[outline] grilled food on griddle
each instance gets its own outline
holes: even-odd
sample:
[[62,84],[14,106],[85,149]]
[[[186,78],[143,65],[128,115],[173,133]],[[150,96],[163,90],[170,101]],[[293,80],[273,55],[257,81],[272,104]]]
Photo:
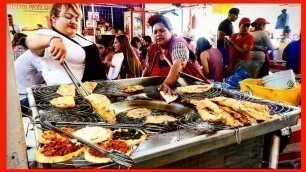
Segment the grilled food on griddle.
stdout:
[[72,133],[74,135],[84,139],[85,140],[90,141],[88,142],[96,143],[108,140],[111,134],[111,131],[107,129],[105,129],[101,127],[94,126],[90,127],[88,126],[84,128],[82,128]]
[[54,106],[61,108],[73,108],[75,105],[75,101],[73,96],[66,96],[62,97],[58,97],[51,100],[50,103]]
[[111,139],[114,140],[122,140],[126,142],[130,145],[136,145],[143,141],[147,138],[146,134],[141,130],[133,129],[117,129],[119,130],[114,130],[112,133]]
[[141,118],[151,115],[151,111],[145,108],[137,108],[135,109],[129,110],[126,115],[127,117],[134,118]]
[[213,84],[208,84],[206,85],[191,85],[182,87],[178,87],[176,88],[180,91],[178,92],[185,93],[200,93],[209,91],[212,87],[213,89]]
[[74,98],[75,94],[75,86],[72,84],[62,84],[58,89],[56,93],[57,93],[63,96],[73,96]]
[[[253,118],[257,121],[267,121],[270,119],[270,115],[269,112],[267,112],[268,107],[264,107],[265,110],[263,111],[259,111],[253,108],[255,107],[257,108],[264,105],[257,106],[252,103],[245,103],[244,101],[240,101],[235,99],[224,97],[215,97],[217,98],[209,99],[219,105],[225,106],[230,108],[235,111],[242,114],[248,115],[248,116]],[[245,105],[247,106],[244,106]]]
[[106,96],[99,94],[94,94],[94,93],[87,96],[87,98],[92,106],[95,112],[98,114],[109,123],[111,123],[115,122],[116,118],[114,111],[111,109],[110,108],[110,101]]
[[44,163],[56,163],[66,161],[78,156],[84,152],[85,151],[85,147],[81,145],[77,142],[72,142],[71,140],[67,139],[63,141],[61,140],[56,139],[46,144],[41,148],[36,151],[35,155],[35,159],[37,162]]
[[126,86],[119,88],[119,91],[122,92],[126,93],[130,93],[142,90],[144,90],[144,87],[140,85],[132,85],[130,86]]
[[[130,155],[132,151],[132,147],[124,141],[120,140],[111,140],[107,142],[101,142],[97,144],[106,150],[109,150],[113,149],[121,152],[127,154],[125,155]],[[108,156],[107,154],[103,154],[90,148],[86,148],[88,149],[84,152],[84,157],[87,161],[95,163],[105,163],[112,162],[112,161]]]
[[167,123],[172,122],[177,121],[177,119],[171,116],[165,115],[161,115],[157,116],[147,116],[145,122],[146,123],[162,124],[169,124]]

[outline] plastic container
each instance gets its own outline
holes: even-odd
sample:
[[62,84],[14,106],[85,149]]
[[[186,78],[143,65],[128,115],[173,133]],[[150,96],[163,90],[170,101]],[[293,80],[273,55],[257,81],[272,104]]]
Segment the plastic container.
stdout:
[[269,75],[266,76],[262,78],[262,83],[264,87],[279,89],[286,89],[295,88],[296,84],[294,72],[291,70],[287,70],[285,71],[277,72],[273,74]]
[[300,103],[301,97],[301,84],[296,84],[296,87],[291,89],[283,90],[270,88],[264,87],[262,85],[262,79],[246,79],[240,82],[239,82],[241,90],[242,91],[246,92],[250,91],[256,96],[265,99],[276,101],[280,101],[290,105],[297,105]]

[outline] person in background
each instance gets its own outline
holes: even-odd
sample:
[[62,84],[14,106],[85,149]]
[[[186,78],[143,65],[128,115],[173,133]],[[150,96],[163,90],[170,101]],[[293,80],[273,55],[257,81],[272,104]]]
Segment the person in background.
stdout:
[[20,104],[22,105],[21,109],[24,114],[27,110],[28,109],[24,107],[29,107],[28,99],[26,97],[26,88],[31,87],[38,84],[43,84],[44,82],[42,75],[42,68],[40,64],[40,62],[42,58],[38,57],[28,50],[19,57],[14,63],[18,89],[19,94]]
[[108,73],[109,67],[114,67],[111,63],[114,53],[115,54],[108,45],[106,41],[102,39],[98,40],[96,44],[99,49],[100,54],[100,58],[101,62],[105,69],[105,72]]
[[99,49],[94,43],[87,40],[82,36],[77,33],[77,29],[80,23],[81,18],[82,18],[80,9],[78,4],[67,3],[67,4],[56,3],[51,6],[50,17],[52,29],[46,29],[40,30],[33,34],[28,36],[26,40],[26,44],[30,51],[41,58],[42,72],[44,79],[48,85],[61,83],[70,84],[72,81],[62,65],[64,59],[68,65],[70,65],[77,77],[83,81],[88,81],[102,79],[106,79],[104,68],[101,64],[100,59]]
[[143,36],[142,39],[143,37],[142,41],[142,45],[140,49],[141,49],[140,59],[142,66],[143,71],[145,69],[146,61],[146,57],[148,52],[148,48],[152,45],[152,40],[150,36]]
[[283,31],[283,38],[281,39],[281,43],[286,43],[288,44],[293,40],[290,38],[291,34],[291,28],[290,30],[289,26],[286,26],[284,30]]
[[111,29],[110,27],[110,34],[115,35],[116,35],[116,29],[112,27]]
[[37,28],[25,27],[21,25],[17,24],[14,24],[13,21],[13,17],[10,13],[9,15],[8,13],[7,18],[8,16],[9,30],[12,35],[15,35],[15,33],[21,33],[23,31],[33,31],[39,29],[41,28],[38,25]]
[[11,40],[12,48],[13,49],[17,46],[20,39],[20,38],[24,38],[28,36],[27,35],[23,33],[15,33],[15,35],[13,37],[12,42]]
[[187,32],[182,32],[184,33],[180,36],[185,39],[188,45],[188,47],[194,54],[196,51],[196,46],[192,43],[193,39],[193,37]]
[[225,39],[225,43],[227,44],[230,54],[230,60],[228,70],[228,74],[232,73],[236,65],[242,60],[250,60],[250,52],[252,45],[253,47],[254,41],[253,37],[248,31],[251,24],[251,23],[250,19],[245,17],[240,20],[239,25],[239,33],[234,34],[229,38],[231,39]]
[[126,35],[117,35],[115,38],[114,43],[114,47],[115,53],[123,53],[124,57],[122,65],[119,73],[120,79],[130,78],[141,77],[142,73],[141,62],[140,64],[139,58],[138,58],[133,50],[128,38]]
[[287,61],[286,66],[289,69],[294,69],[292,70],[296,73],[294,74],[301,74],[301,39],[297,40],[299,41],[294,41],[288,44],[285,48],[282,55],[282,59],[286,61]]
[[268,22],[263,18],[257,18],[252,24],[252,25],[255,29],[254,32],[250,32],[254,39],[254,45],[251,50],[251,59],[256,61],[263,62],[263,64],[258,75],[256,76],[259,78],[261,78],[269,74],[269,55],[268,50],[275,50],[279,47],[273,45],[273,44],[270,37],[269,36],[265,31],[266,27],[266,24],[271,24]]
[[139,59],[140,59],[140,53],[141,53],[139,49],[140,49],[141,45],[141,40],[137,37],[133,37],[131,40],[131,45],[133,49],[133,50],[136,54]]
[[149,18],[148,22],[152,28],[153,38],[155,43],[150,46],[148,50],[147,61],[146,66],[143,73],[143,76],[167,76],[163,83],[158,86],[158,90],[162,90],[167,94],[175,94],[171,87],[175,84],[179,77],[179,72],[185,71],[187,73],[203,80],[207,83],[210,83],[204,76],[194,54],[189,50],[186,42],[183,38],[175,37],[172,33],[172,26],[170,21],[167,17],[160,15],[154,15]]
[[118,35],[125,34],[123,30],[119,29],[118,29],[117,33]]
[[217,47],[220,51],[222,55],[223,59],[224,67],[224,76],[228,75],[226,74],[229,63],[230,57],[229,53],[225,47],[224,41],[225,37],[230,37],[234,32],[232,22],[235,22],[238,18],[239,12],[241,11],[237,8],[231,8],[228,13],[227,19],[224,20],[220,23],[218,27],[217,38]]
[[214,81],[223,82],[223,61],[221,52],[217,49],[213,48],[212,47],[207,39],[203,37],[201,37],[197,40],[196,47],[196,55],[198,60],[202,66],[203,67],[204,75],[209,79],[213,79]]
[[25,43],[25,39],[27,38],[23,37],[21,38],[20,38],[18,42],[16,47],[14,48],[13,53],[14,57],[14,61],[18,59],[17,58],[27,51],[28,49]]

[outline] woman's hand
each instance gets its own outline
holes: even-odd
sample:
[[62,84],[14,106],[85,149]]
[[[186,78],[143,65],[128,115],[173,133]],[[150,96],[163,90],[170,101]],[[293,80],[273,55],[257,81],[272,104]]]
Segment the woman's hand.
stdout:
[[173,95],[177,94],[165,83],[161,83],[163,84],[159,85],[157,89],[160,91],[164,91],[164,93],[172,95]]
[[65,44],[63,43],[61,38],[56,38],[58,37],[51,39],[49,46],[50,44],[49,48],[50,47],[49,51],[52,55],[55,60],[59,60],[60,62],[60,64],[62,64],[66,56],[66,52],[67,52]]
[[233,45],[234,44],[233,41],[232,41],[229,39],[225,39],[227,38],[224,39],[226,44],[229,45]]

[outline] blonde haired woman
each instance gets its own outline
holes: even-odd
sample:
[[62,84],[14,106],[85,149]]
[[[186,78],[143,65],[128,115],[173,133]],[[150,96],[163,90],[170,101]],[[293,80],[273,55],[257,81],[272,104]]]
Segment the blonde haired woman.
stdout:
[[70,3],[66,4],[54,4],[51,8],[50,15],[51,29],[38,30],[36,33],[27,37],[26,42],[29,49],[36,55],[40,57],[43,57],[41,61],[42,69],[42,74],[47,84],[66,83],[73,83],[61,64],[65,60],[73,69],[78,77],[84,81],[102,79],[106,79],[106,75],[103,67],[100,62],[99,51],[97,47],[94,43],[87,40],[77,33],[81,18],[82,18],[80,9],[78,4],[73,4]]
[[141,77],[142,73],[142,69],[141,64],[138,57],[136,55],[132,48],[127,36],[125,35],[118,35],[115,37],[114,44],[114,48],[116,53],[120,53],[122,52],[124,56],[124,58],[120,71],[119,76],[120,74],[120,79],[131,78],[137,77]]

